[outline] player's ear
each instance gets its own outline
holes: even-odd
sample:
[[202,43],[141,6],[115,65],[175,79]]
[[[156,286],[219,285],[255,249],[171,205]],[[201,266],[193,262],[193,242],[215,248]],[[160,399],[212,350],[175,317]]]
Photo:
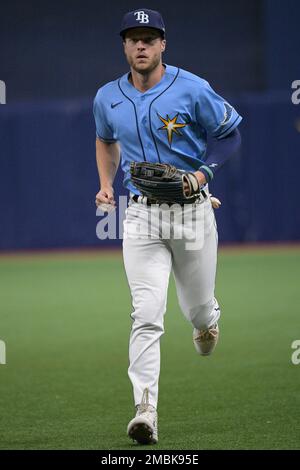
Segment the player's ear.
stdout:
[[161,42],[161,52],[164,52],[166,47],[166,41],[164,38]]

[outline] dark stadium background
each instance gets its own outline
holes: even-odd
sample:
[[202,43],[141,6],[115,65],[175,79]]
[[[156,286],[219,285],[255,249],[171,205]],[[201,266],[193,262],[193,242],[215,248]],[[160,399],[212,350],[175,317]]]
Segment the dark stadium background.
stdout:
[[[119,240],[99,241],[96,236],[96,217],[94,199],[98,186],[94,152],[95,131],[91,104],[99,86],[125,73],[128,68],[124,58],[119,33],[120,18],[126,11],[143,6],[136,2],[116,0],[111,2],[89,0],[35,1],[12,1],[1,4],[0,27],[0,79],[6,82],[7,104],[0,107],[0,250],[76,247],[106,247],[120,244]],[[217,214],[220,242],[266,242],[299,240],[300,224],[298,205],[298,175],[300,171],[300,107],[291,103],[292,82],[300,78],[299,41],[299,25],[300,3],[296,0],[253,0],[177,1],[148,1],[148,8],[161,10],[166,24],[167,40],[166,63],[184,68],[205,78],[221,94],[233,103],[244,118],[240,128],[244,143],[239,156],[232,159],[218,175],[211,187],[212,191],[224,204]],[[116,194],[125,194],[119,171],[116,183]]]

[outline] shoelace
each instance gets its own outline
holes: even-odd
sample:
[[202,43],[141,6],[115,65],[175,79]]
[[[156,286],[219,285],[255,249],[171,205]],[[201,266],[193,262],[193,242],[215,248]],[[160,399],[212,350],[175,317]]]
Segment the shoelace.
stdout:
[[204,330],[200,330],[198,335],[195,338],[195,340],[211,340],[215,339],[218,333],[218,332],[215,326],[214,327]]
[[149,389],[147,388],[145,388],[143,392],[141,403],[139,406],[139,411],[143,412],[148,411],[149,403]]
[[149,389],[147,388],[146,387],[143,393],[141,403],[138,407],[138,415],[142,414],[142,412],[145,416],[147,418],[152,421],[155,415],[155,410],[149,403]]

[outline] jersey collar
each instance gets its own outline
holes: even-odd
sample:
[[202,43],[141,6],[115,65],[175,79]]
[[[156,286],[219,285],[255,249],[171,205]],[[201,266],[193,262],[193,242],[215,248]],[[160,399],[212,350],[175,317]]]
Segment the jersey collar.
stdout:
[[163,63],[166,69],[164,74],[160,81],[148,90],[144,92],[142,92],[134,87],[129,80],[129,76],[130,72],[126,73],[120,78],[119,83],[121,90],[125,95],[132,99],[137,99],[143,96],[147,97],[152,96],[169,85],[173,78],[169,73],[169,67],[167,64]]

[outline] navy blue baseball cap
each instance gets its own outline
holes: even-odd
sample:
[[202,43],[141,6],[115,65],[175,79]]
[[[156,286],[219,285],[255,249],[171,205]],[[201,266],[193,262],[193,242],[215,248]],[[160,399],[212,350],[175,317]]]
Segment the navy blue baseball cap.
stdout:
[[127,30],[134,28],[142,27],[146,27],[153,28],[159,30],[163,38],[165,35],[165,27],[162,16],[159,12],[145,8],[141,8],[133,11],[131,11],[125,14],[122,21],[120,34],[123,38]]

